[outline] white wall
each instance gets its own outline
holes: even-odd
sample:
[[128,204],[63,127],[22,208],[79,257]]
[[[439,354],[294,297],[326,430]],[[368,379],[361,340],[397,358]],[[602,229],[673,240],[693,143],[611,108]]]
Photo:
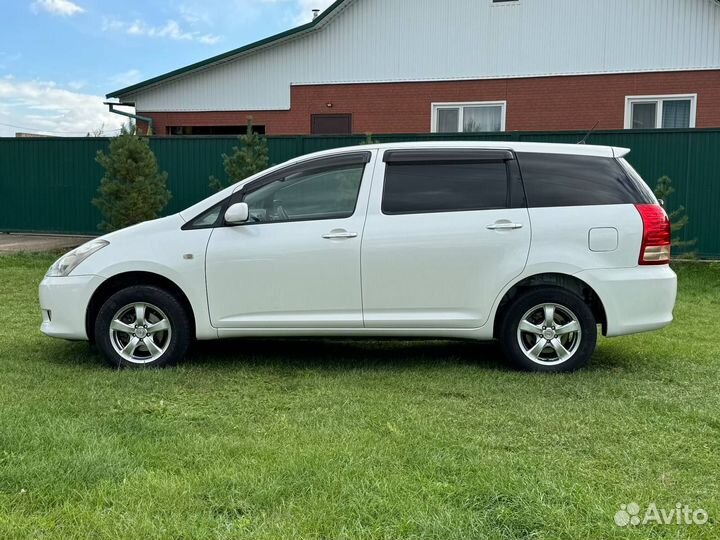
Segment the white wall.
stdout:
[[351,0],[316,31],[158,85],[131,96],[124,96],[124,100],[134,100],[139,112],[185,111],[264,110],[290,109],[290,84],[467,79],[697,69],[720,69],[720,3],[715,0],[521,0],[510,5],[493,5],[492,0]]

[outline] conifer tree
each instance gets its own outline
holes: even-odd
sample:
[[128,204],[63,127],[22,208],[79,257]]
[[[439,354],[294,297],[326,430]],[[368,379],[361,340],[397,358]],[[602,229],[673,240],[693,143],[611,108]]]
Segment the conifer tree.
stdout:
[[[697,239],[687,240],[682,240],[680,234],[683,229],[688,225],[689,219],[684,206],[681,206],[668,214],[671,222],[672,240],[672,247],[678,249],[682,254],[684,258],[690,258],[695,255],[689,250],[697,243]],[[672,185],[672,180],[667,176],[663,176],[658,181],[654,191],[656,196],[665,203],[668,208],[668,200],[675,191]]]
[[99,151],[95,160],[106,170],[98,189],[98,195],[92,202],[102,213],[104,220],[99,226],[100,231],[109,232],[159,217],[172,196],[167,187],[167,172],[160,173],[155,155],[150,148],[147,139],[135,136],[134,126],[123,127],[119,136],[113,138],[110,142],[108,152]]
[[264,170],[268,167],[269,159],[269,154],[267,140],[264,136],[258,134],[253,131],[253,117],[249,116],[246,134],[239,137],[240,145],[232,149],[232,155],[222,154],[226,178],[224,182],[214,176],[210,178],[210,187],[215,191],[220,191],[226,187],[230,186]]

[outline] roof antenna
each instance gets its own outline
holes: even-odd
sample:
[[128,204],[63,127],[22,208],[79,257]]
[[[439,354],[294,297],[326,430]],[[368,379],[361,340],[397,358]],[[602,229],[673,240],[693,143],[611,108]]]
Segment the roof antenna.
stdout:
[[313,20],[317,19],[320,14],[320,9],[314,9],[312,10],[313,16]]
[[588,139],[598,126],[600,123],[600,121],[597,121],[595,125],[593,127],[585,136],[582,140],[577,143],[577,144],[581,145],[585,145]]

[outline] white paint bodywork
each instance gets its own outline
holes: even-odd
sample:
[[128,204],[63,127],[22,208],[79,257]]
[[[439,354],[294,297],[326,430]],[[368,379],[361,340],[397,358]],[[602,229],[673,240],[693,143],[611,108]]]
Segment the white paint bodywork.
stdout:
[[[606,335],[615,336],[661,328],[671,322],[676,292],[676,276],[668,266],[638,267],[643,224],[634,205],[516,209],[393,216],[382,214],[381,204],[385,175],[384,153],[388,150],[430,148],[490,148],[514,151],[618,157],[629,152],[623,148],[525,143],[471,143],[390,144],[338,149],[299,158],[248,179],[176,215],[146,223],[105,236],[110,244],[84,261],[66,278],[45,278],[40,287],[40,307],[53,315],[43,321],[42,332],[66,339],[87,339],[85,321],[90,298],[105,280],[130,272],[154,273],[173,282],[185,293],[193,311],[198,340],[243,336],[390,336],[455,337],[479,340],[493,339],[495,316],[502,299],[512,287],[527,278],[544,274],[573,276],[588,284],[600,297],[607,319]],[[347,219],[270,224],[181,231],[182,225],[248,184],[286,165],[361,150],[371,152],[372,158],[365,170],[354,215]],[[512,230],[489,230],[486,226],[506,221],[523,226]],[[591,249],[591,231],[603,231],[601,249]],[[324,239],[324,234],[342,231],[358,235],[343,239]],[[616,249],[608,249],[607,230],[615,231]]]
[[196,70],[123,95],[120,101],[135,104],[138,112],[264,110],[289,110],[291,85],[512,78],[566,75],[720,69],[720,5],[714,0],[527,0],[498,4],[483,0],[349,0],[314,29],[223,60]]
[[[363,328],[363,306],[361,288],[361,242],[367,207],[367,201],[373,177],[373,166],[366,167],[358,198],[355,214],[348,219],[342,219],[268,224],[214,229],[208,245],[206,262],[208,296],[211,307],[211,322],[215,327],[229,329],[276,328]],[[354,238],[327,240],[322,235],[341,232],[355,234]]]
[[[427,214],[385,215],[381,209],[386,164],[380,161],[377,165],[362,244],[362,285],[365,328],[427,328],[470,329],[482,327],[488,320],[499,290],[522,273],[525,268],[530,248],[531,229],[528,209],[511,209]],[[501,221],[519,224],[522,228],[511,231],[491,231],[487,227]]]

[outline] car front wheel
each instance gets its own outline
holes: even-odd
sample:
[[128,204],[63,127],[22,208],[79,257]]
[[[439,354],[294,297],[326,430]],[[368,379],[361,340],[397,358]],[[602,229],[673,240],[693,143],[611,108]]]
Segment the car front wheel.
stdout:
[[533,290],[515,299],[506,310],[501,329],[500,340],[507,357],[518,368],[529,371],[546,372],[565,372],[574,371],[586,365],[594,352],[597,341],[597,323],[590,307],[578,296],[567,290],[551,287],[545,287]]
[[121,290],[112,295],[100,308],[95,324],[95,341],[109,363],[115,367],[137,368],[144,367],[162,367],[176,363],[184,357],[190,342],[191,327],[188,315],[178,300],[171,294],[159,288],[150,286],[133,286]]

